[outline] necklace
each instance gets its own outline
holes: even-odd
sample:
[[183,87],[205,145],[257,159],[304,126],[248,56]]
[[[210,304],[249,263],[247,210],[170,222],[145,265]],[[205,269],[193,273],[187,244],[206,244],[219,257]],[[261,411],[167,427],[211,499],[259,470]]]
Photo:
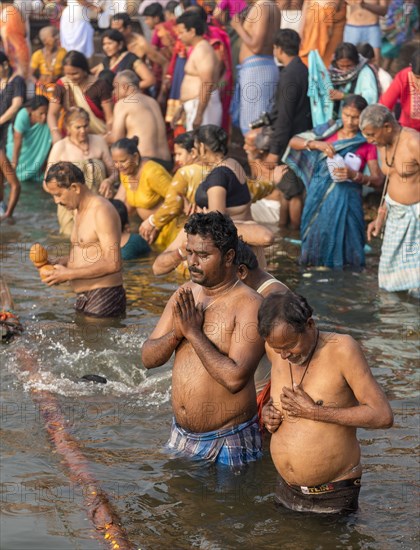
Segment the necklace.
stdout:
[[387,157],[387,152],[388,146],[386,146],[385,151],[385,159],[386,165],[390,168],[392,168],[394,164],[395,158],[396,153],[400,138],[402,131],[402,127],[400,127],[399,133],[397,138],[393,154],[391,160],[391,161],[389,164]]
[[[235,288],[240,281],[240,279],[239,279],[234,283],[229,287],[229,288],[224,291],[216,298],[205,307],[204,307],[203,311],[205,311],[216,302],[224,295]],[[202,287],[201,287],[196,300],[198,301],[199,298],[202,292]]]
[[[317,347],[319,339],[319,329],[317,329],[317,332],[315,340],[315,344],[309,355],[308,360],[308,362],[300,381],[299,386],[303,385],[302,384],[309,367],[312,359]],[[294,386],[294,382],[292,368],[290,361],[289,362],[289,368],[291,380],[292,388],[293,391]]]
[[75,142],[69,138],[69,141],[75,146],[81,150],[86,157],[89,156],[89,140],[87,143],[86,147],[83,147],[82,145]]
[[49,75],[53,75],[57,56],[57,52],[55,51],[48,52],[46,48],[43,48],[44,58],[44,59],[46,70]]

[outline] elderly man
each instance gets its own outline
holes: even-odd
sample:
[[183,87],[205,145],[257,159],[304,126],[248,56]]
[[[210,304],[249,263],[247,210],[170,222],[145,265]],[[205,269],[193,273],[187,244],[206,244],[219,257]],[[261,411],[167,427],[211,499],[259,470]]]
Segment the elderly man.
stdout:
[[54,199],[55,203],[76,212],[74,225],[71,237],[71,247],[69,256],[55,259],[54,269],[43,279],[49,286],[69,281],[77,296],[75,307],[76,311],[91,317],[117,317],[124,314],[126,306],[125,290],[122,285],[122,265],[120,251],[121,227],[119,216],[115,208],[108,200],[93,193],[85,184],[84,175],[78,167],[69,162],[59,162],[50,167],[45,178],[44,188]]
[[183,285],[170,299],[157,326],[142,348],[142,358],[145,368],[154,368],[167,362],[175,350],[175,357],[172,376],[172,403],[175,416],[168,447],[187,456],[238,467],[261,457],[261,438],[258,426],[256,395],[253,374],[264,351],[264,344],[256,329],[256,316],[262,298],[237,278],[236,252],[238,241],[237,230],[229,217],[217,212],[194,214],[185,225],[187,236],[187,259],[192,281]]
[[143,94],[139,87],[139,79],[133,71],[125,70],[117,74],[113,84],[117,102],[114,108],[112,131],[106,136],[109,145],[125,137],[131,138],[137,135],[140,139],[139,146],[141,157],[150,159],[160,163],[169,172],[172,168],[172,161],[167,141],[165,125],[160,108],[156,100]]
[[312,309],[303,297],[289,292],[272,294],[265,299],[258,312],[258,325],[259,331],[273,351],[271,379],[271,398],[263,410],[263,419],[267,428],[272,434],[270,449],[272,458],[279,475],[276,497],[277,503],[295,511],[309,511],[319,513],[334,513],[357,510],[362,468],[360,461],[360,447],[356,435],[357,428],[362,427],[370,429],[391,427],[393,422],[392,411],[384,394],[372,375],[361,348],[349,335],[321,332],[312,317]]
[[385,203],[379,208],[377,219],[368,225],[368,241],[372,236],[378,236],[386,219],[385,231],[379,266],[379,287],[389,291],[398,291],[407,290],[418,297],[420,289],[420,133],[413,129],[400,126],[391,112],[383,105],[370,105],[362,113],[360,119],[360,128],[368,142],[378,146],[381,160],[381,168],[386,177],[385,188]]

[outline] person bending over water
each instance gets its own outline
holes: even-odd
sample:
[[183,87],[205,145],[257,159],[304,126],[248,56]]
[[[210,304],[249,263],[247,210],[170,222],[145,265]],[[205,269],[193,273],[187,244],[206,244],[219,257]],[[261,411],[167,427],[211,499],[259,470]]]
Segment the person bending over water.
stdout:
[[60,257],[55,260],[54,270],[43,279],[47,284],[52,285],[70,281],[73,289],[77,294],[76,311],[92,317],[117,317],[125,313],[126,303],[125,291],[122,285],[122,266],[120,250],[121,226],[118,214],[113,205],[106,199],[95,194],[86,186],[83,172],[76,166],[69,162],[59,162],[49,168],[45,181],[45,187],[56,203],[76,212],[71,239],[70,253],[68,257]]
[[218,212],[193,215],[186,224],[188,264],[192,280],[184,284],[170,299],[156,327],[142,348],[142,364],[148,369],[165,364],[175,351],[175,359],[172,375],[172,401],[174,417],[168,448],[189,457],[237,467],[261,457],[261,436],[258,426],[256,396],[253,374],[264,351],[264,344],[256,330],[256,317],[261,298],[237,278],[236,252],[238,241],[237,231],[231,219]]
[[272,458],[279,475],[276,497],[277,503],[293,510],[321,513],[334,513],[357,510],[361,481],[360,446],[356,436],[357,428],[378,429],[391,427],[393,423],[393,414],[385,395],[373,376],[360,347],[349,335],[320,331],[312,317],[313,311],[304,297],[289,292],[272,294],[264,300],[258,313],[258,330],[272,349],[271,398],[263,410],[263,419],[266,427],[272,434],[270,449]]

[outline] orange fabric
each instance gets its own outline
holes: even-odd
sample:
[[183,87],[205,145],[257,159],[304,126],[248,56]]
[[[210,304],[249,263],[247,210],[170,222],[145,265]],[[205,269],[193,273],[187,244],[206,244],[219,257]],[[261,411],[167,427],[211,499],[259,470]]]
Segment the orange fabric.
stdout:
[[19,9],[13,5],[5,5],[1,11],[0,22],[0,34],[5,52],[9,59],[11,66],[26,79],[29,73],[30,55],[28,44],[26,40],[26,28],[23,16]]
[[317,49],[327,68],[330,65],[336,48],[342,40],[346,16],[346,3],[342,0],[337,3],[329,1],[311,0],[307,3],[304,12],[304,21],[301,45],[299,55],[304,63],[308,66],[308,55],[311,50]]
[[262,418],[262,410],[263,408],[267,403],[270,398],[271,386],[271,380],[269,380],[262,390],[257,396],[257,408],[259,420],[260,429],[263,430],[264,428],[264,424]]

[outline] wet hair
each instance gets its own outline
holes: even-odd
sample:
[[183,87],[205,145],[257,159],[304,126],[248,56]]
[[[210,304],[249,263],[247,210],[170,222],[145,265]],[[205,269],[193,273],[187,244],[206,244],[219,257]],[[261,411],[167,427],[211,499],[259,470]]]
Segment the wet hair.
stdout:
[[163,22],[164,20],[164,13],[162,5],[156,2],[151,4],[145,8],[142,15],[144,16],[153,17],[159,17],[160,21]]
[[126,28],[131,25],[132,25],[132,21],[130,17],[127,13],[123,12],[119,12],[112,16],[111,21],[122,21],[123,23],[123,27]]
[[351,43],[343,42],[337,46],[335,51],[333,63],[335,64],[338,61],[342,59],[347,59],[351,61],[356,65],[360,64],[359,63],[359,54],[355,45]]
[[373,60],[375,56],[374,50],[370,43],[364,43],[357,46],[358,52],[359,53],[365,58],[369,61]]
[[140,83],[140,79],[137,74],[133,71],[128,69],[121,71],[117,74],[120,79],[122,77],[132,85],[138,87],[139,83]]
[[37,109],[41,107],[48,107],[49,103],[48,99],[44,96],[40,95],[34,95],[30,100],[25,103],[25,107],[30,108],[32,111]]
[[304,333],[308,321],[312,316],[313,310],[304,297],[291,291],[284,292],[280,292],[272,293],[263,300],[258,312],[258,331],[261,337],[267,338],[277,323],[285,322],[293,328],[296,333]]
[[198,15],[202,20],[206,22],[207,20],[207,13],[203,6],[196,4],[188,7],[186,10],[189,13],[194,13]]
[[175,9],[179,6],[179,3],[178,2],[174,0],[170,0],[166,5],[164,9],[164,11],[167,11],[173,14],[175,13]]
[[195,141],[202,143],[208,147],[211,151],[216,153],[221,152],[224,156],[228,150],[228,135],[224,129],[216,125],[208,124],[199,127],[194,133]]
[[89,74],[90,74],[90,70],[89,66],[88,61],[84,54],[78,51],[72,50],[65,55],[63,62],[63,66],[71,66],[80,69]]
[[115,29],[109,28],[111,29],[108,29],[102,34],[101,39],[101,44],[103,44],[104,39],[107,38],[122,45],[123,46],[121,52],[126,51],[127,47],[125,39],[122,33],[119,31]]
[[126,205],[121,201],[117,199],[109,199],[109,202],[114,206],[118,213],[120,218],[121,226],[121,230],[124,231],[124,229],[128,224],[129,223],[128,212]]
[[191,216],[186,223],[184,229],[187,235],[199,235],[202,237],[210,237],[213,241],[215,245],[221,252],[224,256],[229,250],[233,249],[235,253],[234,263],[237,264],[237,259],[236,259],[238,243],[238,236],[236,227],[230,217],[217,211],[213,211],[205,214],[198,213]]
[[256,256],[253,251],[251,247],[247,244],[239,237],[238,243],[237,252],[236,256],[238,265],[245,265],[250,271],[257,269],[259,264]]
[[194,131],[190,131],[180,134],[174,138],[174,143],[189,152],[191,152],[194,147]]
[[410,60],[410,64],[412,69],[412,71],[416,76],[420,74],[420,50],[417,49],[413,54]]
[[342,102],[342,108],[347,107],[354,107],[361,113],[368,105],[368,103],[365,98],[360,95],[354,94],[345,97],[345,98]]
[[189,9],[176,19],[176,24],[183,24],[188,32],[190,30],[195,28],[196,36],[201,36],[205,34],[207,27],[206,20],[201,17],[196,11],[191,11]]
[[397,126],[397,122],[393,113],[386,107],[382,105],[378,104],[373,104],[366,107],[361,114],[359,122],[359,126],[362,131],[368,126],[371,125],[374,129],[379,129],[383,127],[385,123],[389,123],[393,126]]
[[274,46],[280,47],[287,55],[292,56],[297,56],[299,52],[300,44],[301,40],[299,34],[295,31],[291,29],[279,29],[276,33],[274,39]]
[[63,188],[69,189],[73,183],[85,184],[85,178],[83,173],[81,169],[74,164],[70,162],[65,161],[61,161],[54,164],[49,168],[45,178],[47,184],[53,180],[56,180],[58,187]]
[[139,139],[136,135],[131,138],[122,138],[111,145],[111,150],[120,149],[125,151],[131,155],[137,154],[141,158],[140,153],[138,149]]
[[81,107],[76,107],[76,106],[68,109],[65,115],[64,119],[64,123],[66,128],[75,120],[82,118],[87,122],[89,123],[90,121],[90,117],[87,111]]

